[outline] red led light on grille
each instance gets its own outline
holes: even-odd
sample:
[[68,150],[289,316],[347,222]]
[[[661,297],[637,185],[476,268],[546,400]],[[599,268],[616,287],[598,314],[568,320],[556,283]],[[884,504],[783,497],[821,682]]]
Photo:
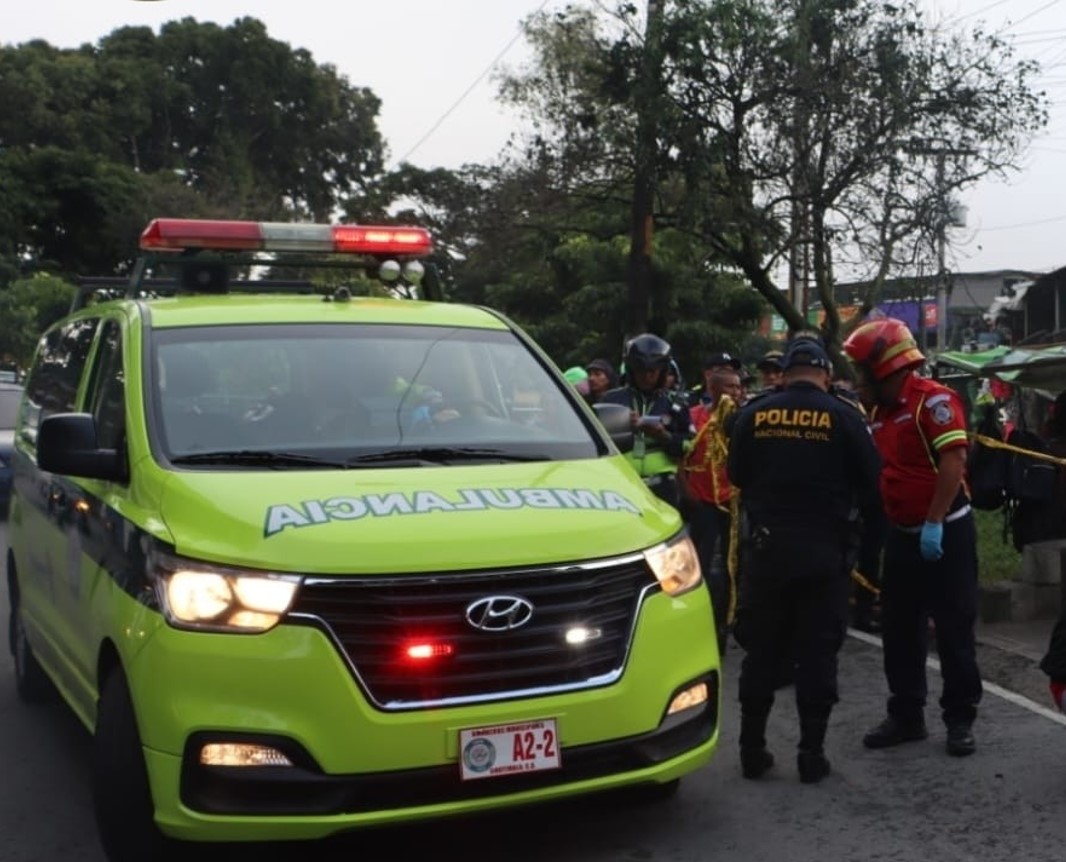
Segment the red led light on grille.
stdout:
[[447,643],[433,642],[418,642],[408,644],[405,649],[405,655],[409,660],[418,661],[422,661],[431,660],[435,658],[446,657],[454,654],[454,649],[452,645]]

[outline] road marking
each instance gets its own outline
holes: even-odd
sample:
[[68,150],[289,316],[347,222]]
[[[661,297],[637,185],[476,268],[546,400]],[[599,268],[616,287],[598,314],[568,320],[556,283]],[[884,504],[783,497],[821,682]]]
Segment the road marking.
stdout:
[[[1066,715],[1039,704],[1024,696],[1004,688],[994,683],[982,680],[984,690],[1066,727]],[[882,638],[857,630],[849,628],[847,633],[852,637],[873,646],[883,649]],[[926,663],[927,667],[940,672],[940,663],[936,658],[928,657]]]

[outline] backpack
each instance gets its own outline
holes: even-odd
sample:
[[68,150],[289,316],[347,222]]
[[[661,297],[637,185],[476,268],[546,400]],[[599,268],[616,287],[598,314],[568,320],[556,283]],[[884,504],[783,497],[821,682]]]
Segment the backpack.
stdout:
[[[1056,464],[1016,453],[1010,453],[1011,457],[1006,494],[1012,500],[1042,504],[1054,501],[1057,493],[1059,480],[1059,468]],[[1048,449],[1047,444],[1039,435],[1025,428],[1015,428],[1008,437],[1007,442],[1011,445],[1039,453],[1047,453]]]
[[[972,443],[968,456],[966,468],[972,507],[981,510],[992,511],[1000,509],[1007,502],[1013,458],[1012,453],[1007,450],[990,447],[976,440]],[[1002,437],[994,405],[987,405],[975,431],[979,435],[998,440]]]

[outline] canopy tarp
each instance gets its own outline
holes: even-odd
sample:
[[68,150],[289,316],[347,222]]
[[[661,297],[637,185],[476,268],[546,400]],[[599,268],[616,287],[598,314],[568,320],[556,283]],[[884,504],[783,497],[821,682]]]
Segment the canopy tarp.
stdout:
[[935,358],[936,364],[945,365],[966,373],[977,375],[990,363],[1000,359],[1011,352],[1010,347],[996,347],[977,352],[946,351],[937,354]]
[[998,359],[982,366],[978,373],[984,377],[994,377],[1018,386],[1040,389],[1055,393],[1066,389],[1066,343],[1042,348],[1017,348],[1009,351]]

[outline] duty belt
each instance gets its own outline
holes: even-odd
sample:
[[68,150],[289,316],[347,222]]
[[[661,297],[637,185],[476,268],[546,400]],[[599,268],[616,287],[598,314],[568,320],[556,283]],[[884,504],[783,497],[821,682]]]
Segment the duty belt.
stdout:
[[[950,523],[960,519],[969,514],[972,510],[972,506],[968,503],[958,509],[948,514],[944,519],[944,523]],[[910,534],[919,534],[922,529],[922,525],[912,526],[906,526],[893,524],[892,526],[899,531]]]

